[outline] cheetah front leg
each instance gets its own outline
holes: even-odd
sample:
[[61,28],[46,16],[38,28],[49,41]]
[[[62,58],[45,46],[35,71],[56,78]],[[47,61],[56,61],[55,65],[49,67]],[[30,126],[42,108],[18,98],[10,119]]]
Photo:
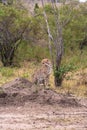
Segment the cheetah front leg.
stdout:
[[39,82],[37,79],[34,84],[35,86],[35,91],[37,94],[38,90]]
[[46,85],[46,81],[44,79],[43,83],[44,89],[45,91]]
[[49,87],[49,77],[47,77],[45,83],[45,88],[48,89]]

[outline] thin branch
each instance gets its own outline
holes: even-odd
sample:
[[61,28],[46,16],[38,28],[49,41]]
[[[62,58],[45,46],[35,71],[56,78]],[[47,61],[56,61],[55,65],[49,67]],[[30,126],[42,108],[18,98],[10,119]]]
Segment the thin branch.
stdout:
[[52,49],[52,43],[51,42],[53,41],[53,37],[51,33],[50,28],[48,23],[48,19],[44,8],[44,2],[45,1],[41,0],[43,9],[43,13],[45,20],[47,28],[48,35],[49,45],[50,54],[53,66],[54,68],[54,61],[53,58],[54,60]]

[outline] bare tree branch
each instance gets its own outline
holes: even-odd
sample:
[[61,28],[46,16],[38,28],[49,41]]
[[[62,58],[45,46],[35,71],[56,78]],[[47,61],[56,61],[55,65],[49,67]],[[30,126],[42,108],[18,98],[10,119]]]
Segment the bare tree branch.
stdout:
[[49,45],[50,54],[53,66],[54,68],[54,60],[52,48],[52,45],[51,40],[53,43],[53,37],[51,33],[50,28],[48,22],[47,16],[44,8],[44,2],[45,1],[41,0],[43,9],[43,13],[45,20],[47,28],[48,35]]

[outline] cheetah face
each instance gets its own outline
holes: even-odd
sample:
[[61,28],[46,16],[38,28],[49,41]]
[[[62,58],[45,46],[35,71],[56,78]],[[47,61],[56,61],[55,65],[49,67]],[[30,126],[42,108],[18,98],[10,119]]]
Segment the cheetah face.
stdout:
[[41,62],[41,64],[46,66],[47,67],[51,67],[52,69],[52,65],[50,60],[48,59],[43,59]]

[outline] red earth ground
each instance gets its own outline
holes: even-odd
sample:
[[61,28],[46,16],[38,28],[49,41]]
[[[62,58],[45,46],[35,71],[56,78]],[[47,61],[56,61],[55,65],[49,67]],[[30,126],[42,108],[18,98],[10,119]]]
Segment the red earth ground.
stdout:
[[50,89],[45,89],[45,90],[41,88],[36,92],[34,87],[31,82],[27,80],[22,78],[18,78],[13,81],[8,83],[3,86],[0,87],[0,130],[87,130],[87,98],[84,99],[82,98],[77,99],[77,98],[72,95],[62,94],[57,93],[54,91]]

